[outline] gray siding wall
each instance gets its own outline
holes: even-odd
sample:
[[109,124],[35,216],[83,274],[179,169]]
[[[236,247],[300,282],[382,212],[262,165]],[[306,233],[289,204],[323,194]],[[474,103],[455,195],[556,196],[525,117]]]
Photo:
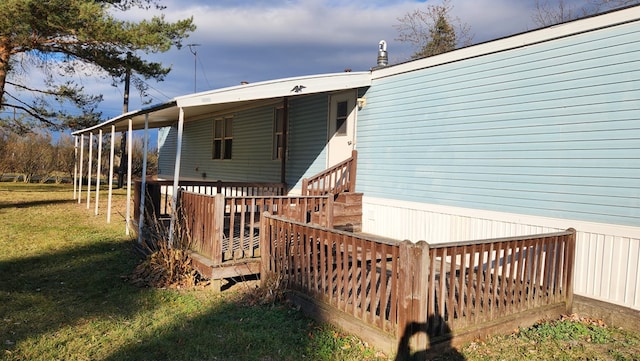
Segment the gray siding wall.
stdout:
[[[217,180],[243,182],[280,182],[280,162],[272,160],[273,106],[266,106],[232,114],[233,118],[233,148],[231,160],[212,160],[213,121],[217,116],[195,121],[185,121],[182,146],[181,173],[181,178],[200,179],[211,181]],[[163,176],[173,176],[177,131],[173,128],[160,150],[160,164]]]
[[640,44],[640,23],[631,23],[517,49],[460,61],[375,80],[367,94],[367,106],[358,114],[358,189],[368,196],[497,211],[636,226],[640,226]]
[[326,154],[328,107],[328,94],[322,94],[290,99],[289,104],[289,135],[288,140],[287,183],[290,189],[300,189],[302,180],[318,173],[325,169],[326,163]]
[[158,129],[158,175],[161,177],[171,177],[173,174],[175,165],[174,160],[176,155],[177,127],[166,127]]
[[[233,152],[231,160],[212,160],[213,117],[202,120],[185,122],[181,166],[181,178],[249,182],[279,182],[281,162],[272,160],[272,146],[273,118],[275,106],[265,106],[233,114]],[[328,107],[328,94],[320,94],[303,97],[292,98],[289,103],[289,122],[287,172],[286,181],[290,189],[300,188],[302,179],[313,175],[325,169]],[[174,169],[175,152],[177,140],[177,128],[163,128],[159,136],[159,165],[162,177],[172,177]],[[206,173],[206,178],[202,178],[202,173]]]

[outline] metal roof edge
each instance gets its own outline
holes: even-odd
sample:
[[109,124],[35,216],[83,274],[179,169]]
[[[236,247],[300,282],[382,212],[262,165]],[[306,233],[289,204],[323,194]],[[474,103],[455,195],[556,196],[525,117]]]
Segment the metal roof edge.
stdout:
[[142,115],[169,108],[176,105],[175,99],[170,100],[170,101],[153,105],[143,108],[127,112],[100,123],[88,128],[81,129],[71,133],[74,136],[83,134],[97,130],[105,128],[120,121],[129,119],[135,116]]
[[371,85],[371,72],[366,70],[361,72],[350,72],[319,74],[275,79],[253,83],[249,83],[176,97],[178,107],[187,107],[264,99],[280,97],[301,95],[367,86]]

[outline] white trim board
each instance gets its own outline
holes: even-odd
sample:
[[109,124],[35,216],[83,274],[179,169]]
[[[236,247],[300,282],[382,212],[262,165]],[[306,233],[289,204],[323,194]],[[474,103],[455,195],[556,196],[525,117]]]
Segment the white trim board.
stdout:
[[[370,233],[378,233],[367,227],[370,221],[379,222],[384,221],[370,212],[376,212],[371,208],[382,207],[389,207],[400,210],[407,210],[443,214],[455,216],[467,217],[473,219],[481,219],[521,225],[526,225],[563,230],[569,228],[574,228],[579,232],[613,235],[617,237],[640,239],[640,227],[634,227],[622,225],[600,223],[575,220],[554,218],[474,209],[423,203],[371,197],[363,196],[363,231]],[[378,224],[376,231],[380,228]]]

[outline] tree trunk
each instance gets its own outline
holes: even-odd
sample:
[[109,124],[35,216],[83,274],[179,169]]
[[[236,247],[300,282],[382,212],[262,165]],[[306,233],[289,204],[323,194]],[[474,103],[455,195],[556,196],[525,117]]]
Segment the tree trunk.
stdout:
[[11,53],[11,48],[9,44],[9,39],[6,37],[0,37],[0,109],[4,98],[4,89],[6,81],[6,77],[8,69],[9,61]]

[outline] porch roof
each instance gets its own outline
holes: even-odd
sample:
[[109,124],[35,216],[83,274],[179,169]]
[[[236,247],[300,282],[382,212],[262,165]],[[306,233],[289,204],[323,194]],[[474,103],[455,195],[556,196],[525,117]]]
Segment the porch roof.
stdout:
[[166,102],[119,115],[95,126],[72,132],[74,136],[107,129],[114,125],[116,131],[126,131],[128,127],[128,122],[131,118],[133,130],[144,129],[145,119],[148,115],[149,128],[157,128],[169,126],[178,120],[180,108],[184,110],[185,122],[201,115],[215,113],[221,113],[275,99],[313,94],[366,87],[371,85],[371,72],[349,72],[314,75],[279,79],[245,84],[180,96]]

